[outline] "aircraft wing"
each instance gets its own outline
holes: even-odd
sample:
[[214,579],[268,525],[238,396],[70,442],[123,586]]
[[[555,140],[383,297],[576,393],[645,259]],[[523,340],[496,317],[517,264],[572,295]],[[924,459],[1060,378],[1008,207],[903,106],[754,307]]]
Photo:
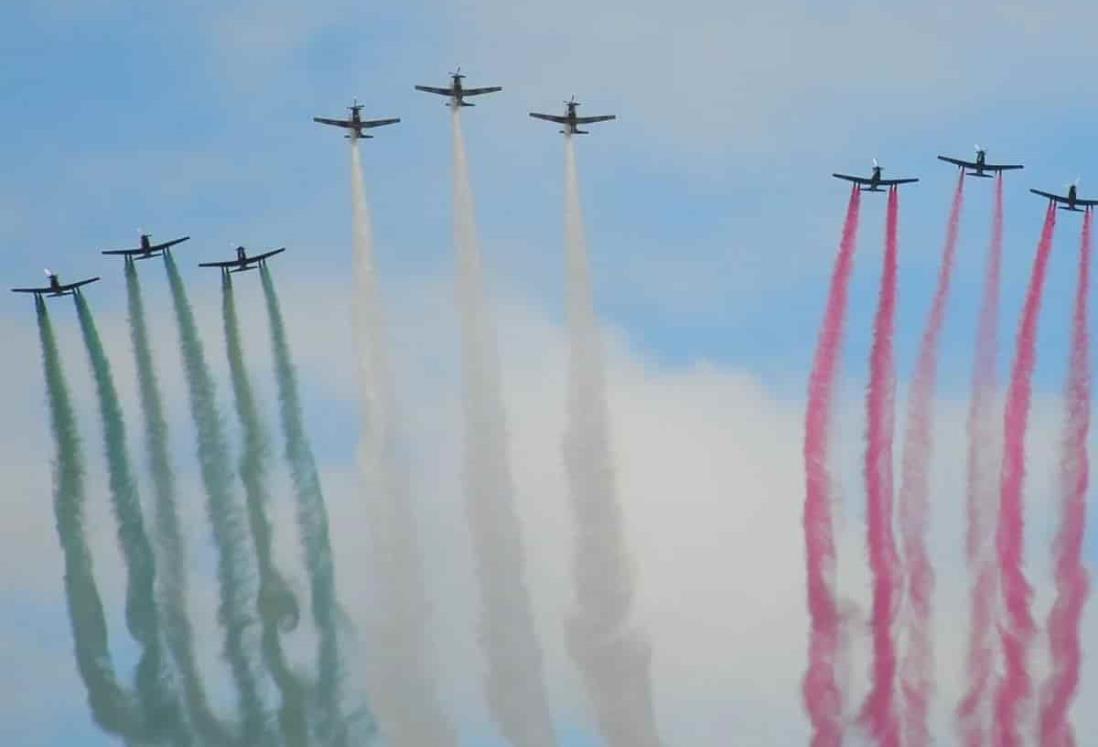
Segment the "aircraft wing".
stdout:
[[252,264],[264,261],[268,258],[281,253],[285,251],[285,247],[267,252],[261,254],[248,257],[245,261],[245,264]]
[[[1055,202],[1063,203],[1067,203],[1068,201],[1066,197],[1061,196],[1035,189],[1031,189],[1030,191],[1035,194],[1045,197]],[[1076,200],[1077,204],[1081,204],[1082,201]]]
[[568,120],[567,117],[552,115],[531,112],[530,116],[534,118],[561,124],[567,124]]
[[984,169],[990,171],[994,171],[999,172],[1009,170],[1016,170],[1024,168],[1023,165],[991,165],[985,164]]
[[899,179],[881,179],[878,183],[882,186],[895,186],[910,183],[914,183],[920,180],[917,178],[901,178]]
[[215,267],[222,268],[233,267],[242,264],[239,260],[234,259],[234,260],[199,263],[198,267]]
[[436,94],[440,95],[451,96],[453,95],[453,90],[451,89],[426,86],[416,85],[415,90]]
[[380,119],[363,121],[361,127],[368,129],[398,123],[402,120],[398,118],[390,118],[386,119]]
[[150,251],[155,251],[168,249],[176,245],[189,240],[190,236],[184,236],[184,237],[154,245],[150,247]]
[[15,288],[11,289],[12,292],[21,293],[27,293],[42,294],[49,293],[52,289],[49,287],[42,288]]
[[139,247],[135,249],[117,250],[107,250],[101,251],[101,254],[106,255],[110,255],[131,256],[142,253],[145,251]]
[[576,124],[588,124],[613,120],[616,119],[616,115],[602,115],[598,116],[576,117]]
[[502,87],[496,86],[489,87],[473,88],[463,89],[463,96],[474,96],[492,93],[502,91]]
[[871,180],[867,178],[837,173],[833,173],[832,176],[836,178],[844,180],[861,185],[870,184]]
[[68,284],[61,285],[59,289],[63,292],[77,289],[81,287],[97,281],[101,278],[98,277],[94,277],[88,279]]
[[1076,205],[1087,207],[1091,207],[1098,206],[1098,199],[1076,199]]
[[[938,155],[938,159],[958,166],[964,168],[977,168],[978,164],[959,159]],[[984,169],[988,168],[986,165]]]
[[351,121],[325,118],[321,117],[314,117],[312,121],[323,124],[346,128],[352,128],[353,124]]

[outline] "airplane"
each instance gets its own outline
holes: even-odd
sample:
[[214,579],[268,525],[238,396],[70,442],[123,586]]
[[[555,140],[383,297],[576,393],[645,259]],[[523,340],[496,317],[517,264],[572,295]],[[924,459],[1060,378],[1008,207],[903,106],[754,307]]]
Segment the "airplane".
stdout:
[[883,169],[878,163],[876,159],[873,159],[873,166],[871,176],[868,178],[848,175],[837,173],[833,173],[833,177],[851,182],[859,186],[862,191],[880,192],[885,191],[880,187],[891,187],[903,184],[918,182],[918,178],[884,179],[880,176]]
[[101,251],[105,255],[117,255],[125,257],[126,261],[138,259],[145,259],[160,256],[174,246],[188,240],[191,237],[187,236],[158,244],[152,244],[149,235],[142,233],[140,237],[140,247],[133,249]]
[[991,178],[995,174],[1008,170],[1016,170],[1024,168],[1021,164],[999,165],[986,163],[986,149],[976,145],[976,160],[972,162],[939,155],[937,159],[956,165],[962,169],[974,169],[970,171],[966,171],[966,175],[985,178]]
[[496,86],[477,88],[465,88],[461,82],[466,76],[462,74],[460,67],[454,72],[450,73],[452,80],[450,88],[442,88],[419,85],[414,86],[416,90],[449,97],[447,104],[452,107],[470,107],[475,105],[465,101],[463,97],[482,95],[501,91],[502,87]]
[[560,124],[565,127],[560,132],[567,135],[580,134],[590,134],[578,128],[579,125],[608,121],[616,119],[616,115],[608,115],[579,117],[576,110],[580,103],[575,101],[574,95],[569,101],[564,102],[567,108],[565,115],[561,116],[552,115],[530,112],[531,117]]
[[80,287],[100,280],[99,276],[68,284],[61,284],[56,274],[47,269],[44,271],[49,279],[49,285],[45,287],[35,288],[13,288],[11,292],[22,293],[30,293],[34,294],[36,298],[40,298],[44,295],[50,297],[59,297],[78,293]]
[[223,272],[234,273],[255,269],[266,264],[267,259],[285,251],[285,247],[249,257],[244,246],[237,246],[236,251],[236,259],[227,261],[200,263],[199,267],[219,267]]
[[342,120],[319,117],[314,117],[313,122],[339,127],[350,131],[345,137],[352,140],[360,138],[370,138],[374,136],[365,134],[364,130],[397,123],[402,121],[398,118],[394,118],[370,120],[363,120],[360,113],[364,107],[355,98],[353,105],[347,108],[351,111],[351,118],[347,120]]
[[1079,207],[1080,205],[1088,210],[1092,207],[1098,205],[1098,200],[1094,199],[1082,199],[1077,197],[1077,182],[1069,185],[1067,196],[1061,196],[1046,192],[1034,189],[1029,190],[1033,193],[1047,198],[1056,203],[1059,203],[1059,209],[1080,212]]

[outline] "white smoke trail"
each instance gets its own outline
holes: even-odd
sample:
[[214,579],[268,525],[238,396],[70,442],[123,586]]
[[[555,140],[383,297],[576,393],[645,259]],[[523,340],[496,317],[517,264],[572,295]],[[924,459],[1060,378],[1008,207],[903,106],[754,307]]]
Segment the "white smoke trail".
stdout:
[[543,676],[541,650],[535,633],[529,593],[524,578],[525,561],[519,521],[514,508],[514,487],[509,459],[505,415],[500,392],[500,367],[492,323],[488,315],[475,222],[475,211],[458,106],[452,108],[454,175],[454,235],[458,264],[458,303],[460,315],[465,417],[465,471],[467,512],[480,591],[480,639],[488,663],[484,686],[489,708],[502,735],[515,747],[546,747],[555,743]]
[[609,747],[648,747],[659,744],[651,700],[649,673],[650,652],[647,641],[629,624],[634,593],[631,565],[625,543],[621,511],[616,492],[609,441],[603,353],[594,312],[573,139],[569,135],[565,141],[566,304],[570,347],[567,414],[568,422],[563,447],[575,525],[574,568],[577,608],[567,627],[570,653],[583,674],[601,732]]
[[351,143],[354,268],[355,279],[354,324],[362,414],[361,462],[366,495],[370,554],[368,558],[371,598],[367,651],[371,696],[385,743],[391,747],[443,747],[456,744],[456,736],[438,700],[430,670],[431,658],[425,631],[429,611],[426,597],[416,521],[408,484],[407,471],[400,454],[382,318],[374,267],[372,230],[366,195],[361,158],[357,142]]

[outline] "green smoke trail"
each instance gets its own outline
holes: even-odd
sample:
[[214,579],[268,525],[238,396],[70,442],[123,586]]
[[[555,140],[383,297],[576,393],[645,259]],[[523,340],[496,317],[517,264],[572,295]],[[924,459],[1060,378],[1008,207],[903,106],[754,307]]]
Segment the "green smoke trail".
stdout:
[[127,571],[126,619],[129,631],[143,649],[137,669],[137,692],[146,720],[147,734],[152,737],[174,734],[178,741],[181,735],[179,704],[169,685],[155,594],[155,560],[145,529],[141,506],[127,451],[124,421],[110,366],[89,307],[81,294],[75,294],[74,300],[96,387],[102,424],[112,506],[117,524],[119,544]]
[[[270,273],[264,265],[261,275],[267,310],[280,404],[281,420],[285,443],[284,455],[290,469],[298,504],[298,519],[311,586],[311,604],[314,620],[319,633],[317,702],[319,738],[326,744],[344,744],[347,737],[341,716],[343,671],[337,622],[340,612],[337,598],[327,512],[315,462],[304,426],[297,384],[279,302]],[[373,731],[373,717],[367,707],[359,710],[369,729]]]
[[249,545],[245,521],[232,488],[233,475],[227,459],[228,449],[215,399],[214,388],[206,363],[191,308],[177,268],[169,253],[164,258],[176,317],[192,416],[197,432],[197,449],[202,479],[207,497],[207,507],[218,552],[218,573],[220,589],[219,619],[225,628],[225,654],[238,692],[243,721],[243,741],[250,745],[278,744],[277,734],[269,720],[260,689],[260,674],[254,649],[255,607],[256,600],[247,556]]
[[244,362],[240,332],[230,276],[225,272],[222,277],[223,324],[235,404],[243,435],[243,447],[239,469],[246,493],[249,518],[259,566],[259,609],[261,624],[261,644],[266,664],[280,692],[282,700],[280,718],[283,734],[289,745],[304,745],[307,741],[307,726],[304,701],[306,688],[287,664],[281,646],[279,629],[290,630],[296,627],[299,617],[298,604],[289,586],[274,566],[271,549],[271,525],[266,513],[269,496],[264,473],[268,454],[268,437],[258,411]]
[[61,366],[55,337],[44,302],[36,298],[36,310],[55,452],[53,467],[54,506],[56,525],[64,557],[65,570],[64,581],[78,670],[86,688],[89,705],[94,719],[108,733],[127,734],[140,720],[136,703],[119,685],[111,663],[103,607],[94,579],[91,558],[83,528],[84,472],[80,441],[68,389]]
[[206,744],[225,744],[230,740],[226,728],[218,722],[209,705],[194,658],[193,634],[186,608],[186,558],[176,506],[177,496],[174,473],[168,451],[168,433],[159,386],[152,358],[139,280],[134,263],[128,261],[125,266],[130,332],[135,359],[144,425],[144,441],[154,492],[154,522],[156,545],[159,550],[158,578],[165,639],[176,666],[190,719],[202,742]]

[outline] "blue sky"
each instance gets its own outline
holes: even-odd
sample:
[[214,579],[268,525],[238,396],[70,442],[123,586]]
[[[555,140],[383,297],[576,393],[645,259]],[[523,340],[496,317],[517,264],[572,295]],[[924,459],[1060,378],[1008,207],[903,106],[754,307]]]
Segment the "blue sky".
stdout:
[[[906,380],[931,294],[955,170],[933,159],[939,152],[967,157],[976,141],[988,147],[990,160],[1022,161],[1027,169],[1008,178],[1002,328],[1004,373],[1044,206],[1027,188],[1055,189],[1080,176],[1082,195],[1098,194],[1098,158],[1093,131],[1096,8],[1080,0],[956,6],[943,0],[914,4],[785,0],[762,4],[692,0],[654,9],[619,0],[543,3],[478,0],[368,4],[340,0],[154,4],[107,0],[7,3],[0,12],[0,122],[0,274],[10,286],[37,282],[46,265],[67,278],[103,275],[87,297],[100,316],[121,321],[125,303],[121,272],[97,252],[132,245],[140,227],[157,237],[193,236],[176,254],[194,293],[211,306],[216,283],[192,264],[226,255],[232,245],[289,247],[277,265],[298,343],[313,357],[304,362],[306,406],[321,459],[339,468],[352,461],[356,427],[346,412],[347,376],[326,370],[324,357],[349,329],[350,212],[344,142],[310,122],[313,115],[337,116],[357,96],[369,115],[404,118],[363,145],[381,272],[410,389],[452,379],[454,342],[437,330],[448,310],[451,273],[449,121],[441,100],[412,91],[414,83],[438,85],[460,63],[471,84],[505,86],[464,115],[483,249],[502,320],[504,347],[522,353],[522,322],[542,330],[556,351],[562,298],[561,145],[552,127],[527,118],[528,110],[556,111],[574,93],[587,113],[618,113],[578,146],[598,305],[628,384],[635,369],[668,377],[659,387],[685,387],[706,370],[758,380],[778,411],[796,421],[848,190],[829,173],[866,171],[875,156],[891,175],[923,178],[902,193],[898,371]],[[5,443],[30,433],[20,468],[43,506],[48,499],[49,441],[37,419],[46,414],[30,305],[24,297],[1,294],[0,325],[15,332],[7,376],[23,389],[9,393]],[[955,287],[944,337],[940,389],[947,402],[966,397],[992,184],[968,183]],[[1061,214],[1041,326],[1037,394],[1054,399],[1063,381],[1079,219]],[[865,198],[844,371],[852,392],[863,383],[881,247],[884,199]],[[59,575],[30,591],[1,596],[20,630],[38,629],[68,652]],[[42,734],[44,742],[59,744],[93,733],[71,665],[55,664],[65,678],[65,729]],[[450,443],[431,419],[428,395],[415,410],[426,443]],[[59,554],[46,514],[29,520],[51,553]],[[44,720],[7,713],[5,730],[41,728]],[[120,358],[128,355],[123,327],[103,322]],[[76,348],[67,364],[70,380],[87,378]],[[301,338],[318,322],[328,328],[315,345]],[[212,308],[206,346],[220,350]],[[477,745],[485,731],[478,712],[468,738]],[[73,326],[58,303],[57,326]]]

